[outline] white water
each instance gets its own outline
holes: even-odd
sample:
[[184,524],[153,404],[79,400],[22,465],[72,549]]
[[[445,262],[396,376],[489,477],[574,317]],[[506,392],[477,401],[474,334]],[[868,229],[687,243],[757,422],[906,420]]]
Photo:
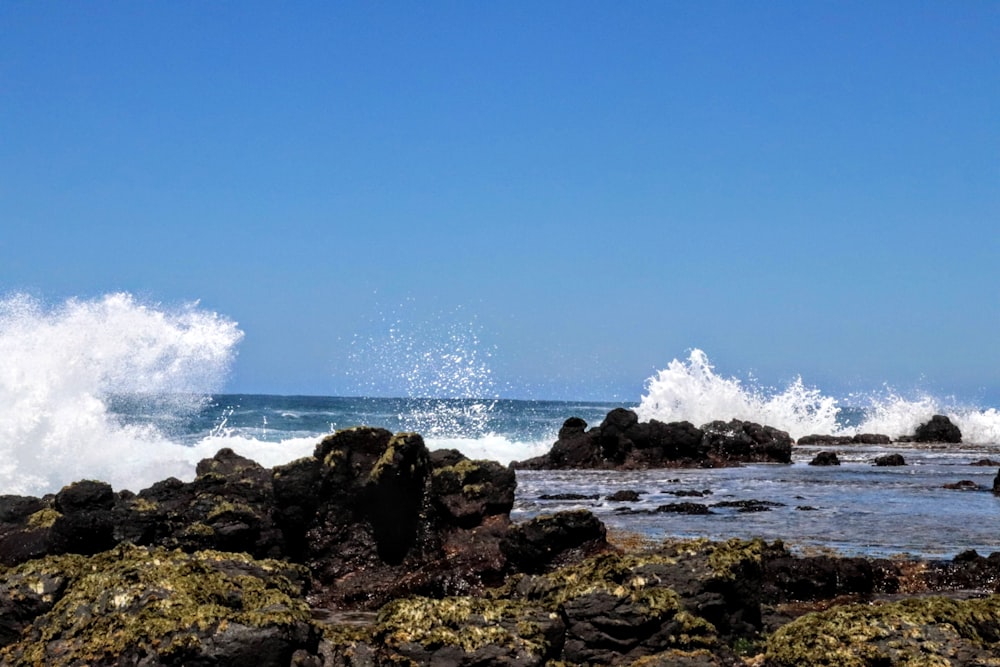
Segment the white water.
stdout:
[[117,488],[140,488],[167,476],[190,477],[194,463],[205,455],[204,449],[185,447],[169,441],[154,429],[141,426],[123,426],[109,416],[106,402],[109,394],[172,394],[177,396],[177,410],[194,409],[201,396],[220,387],[243,334],[232,321],[190,305],[171,310],[139,303],[129,294],[111,294],[95,300],[71,300],[51,308],[26,295],[13,295],[0,302],[0,494],[36,494],[53,491],[68,483],[84,478],[104,479]]
[[945,414],[962,430],[964,442],[982,444],[1000,443],[1000,413],[994,408],[985,409],[951,404],[937,398],[925,395],[910,399],[888,390],[875,394],[850,397],[850,407],[864,410],[864,417],[858,424],[844,424],[844,412],[839,400],[805,385],[800,376],[782,390],[765,390],[751,381],[745,383],[738,379],[718,375],[703,350],[693,349],[686,362],[676,359],[646,382],[646,390],[636,411],[642,420],[678,421],[687,420],[698,426],[713,420],[734,418],[761,423],[785,430],[795,439],[811,434],[852,435],[858,433],[880,433],[895,438],[913,434],[916,428],[935,414]]
[[[108,397],[125,394],[172,395],[169,409],[181,415],[201,406],[202,397],[221,389],[243,334],[234,321],[192,305],[170,308],[142,303],[127,294],[112,294],[93,300],[74,299],[52,307],[21,294],[0,299],[0,494],[44,494],[81,479],[108,480],[115,489],[139,490],[169,476],[192,479],[196,463],[226,446],[269,467],[310,454],[319,435],[287,438],[277,443],[228,429],[222,422],[191,445],[179,443],[150,426],[121,424],[109,411]],[[642,419],[687,420],[699,425],[713,419],[747,419],[781,428],[796,437],[811,433],[877,432],[896,437],[910,433],[934,413],[948,414],[960,427],[968,443],[1000,443],[1000,414],[993,408],[955,406],[927,396],[909,400],[885,391],[877,398],[851,399],[852,407],[866,401],[866,420],[846,427],[837,401],[797,379],[782,391],[769,391],[716,373],[704,352],[693,350],[686,361],[675,360],[649,380],[637,411]],[[396,320],[387,335],[360,345],[358,374],[368,367],[375,377],[395,377],[401,384],[396,393],[420,399],[401,420],[423,434],[430,448],[456,448],[472,458],[489,458],[505,463],[545,453],[556,437],[522,440],[492,429],[496,396],[487,350],[483,350],[473,323],[451,321],[443,326],[409,328]],[[457,403],[436,401],[434,397],[468,399]]]
[[665,422],[686,420],[698,425],[719,419],[728,420],[733,418],[758,422],[786,430],[794,438],[811,433],[833,434],[839,427],[837,421],[839,410],[836,399],[824,396],[816,389],[807,388],[799,377],[783,391],[770,394],[752,385],[748,386],[734,378],[724,378],[716,374],[705,353],[698,349],[693,349],[686,363],[675,359],[645,383],[647,392],[641,399],[637,412],[642,420],[657,419]]

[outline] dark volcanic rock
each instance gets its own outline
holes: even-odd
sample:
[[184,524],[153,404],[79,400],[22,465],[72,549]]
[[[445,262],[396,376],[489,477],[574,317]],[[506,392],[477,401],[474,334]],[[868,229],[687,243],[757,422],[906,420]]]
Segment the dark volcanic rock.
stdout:
[[892,441],[889,436],[882,434],[874,434],[866,433],[864,434],[857,434],[850,440],[856,444],[864,444],[871,445],[888,444]]
[[574,493],[559,493],[555,494],[543,494],[538,497],[539,500],[554,501],[571,501],[598,500],[600,497],[599,493],[591,495]]
[[188,484],[171,477],[135,494],[122,493],[115,511],[115,542],[126,541],[140,545],[157,545],[191,552],[202,549],[244,552],[259,558],[286,556],[284,534],[275,520],[275,500],[271,471],[227,448],[219,451],[214,457],[198,462],[196,479]]
[[773,603],[830,599],[846,595],[871,595],[877,592],[894,593],[899,587],[898,574],[892,568],[891,563],[855,557],[835,557],[827,555],[798,557],[791,554],[783,545],[776,543],[767,547],[763,559],[763,596],[766,601]]
[[289,665],[295,652],[316,653],[320,637],[302,595],[307,574],[302,567],[276,561],[257,561],[244,554],[205,552],[191,555],[176,551],[122,545],[95,556],[64,555],[31,561],[3,574],[4,584],[0,589],[0,609],[4,611],[0,629],[0,665],[81,665],[110,666],[213,665],[231,667],[250,664],[266,666]]
[[659,506],[653,511],[657,513],[673,513],[695,515],[707,515],[713,513],[709,507],[703,504],[690,502],[682,502],[678,503],[670,503]]
[[947,416],[939,415],[934,415],[929,422],[921,424],[917,429],[914,435],[914,441],[921,442],[961,443],[962,439],[962,435],[960,430],[957,426],[953,424]]
[[707,448],[710,457],[726,463],[747,462],[768,462],[791,463],[792,440],[788,434],[772,427],[734,419],[729,422],[715,421],[701,427],[704,434],[704,444]]
[[816,466],[840,466],[840,461],[835,452],[829,451],[821,451],[815,455],[813,459],[810,461],[809,465]]
[[724,501],[712,504],[712,508],[732,508],[736,509],[740,512],[748,513],[753,512],[769,511],[774,508],[786,506],[782,503],[773,501],[750,499],[751,500]]
[[607,496],[606,500],[613,502],[635,502],[639,500],[641,493],[633,490],[620,490]]
[[850,444],[854,443],[854,439],[850,436],[838,436],[813,434],[801,437],[797,441],[797,445],[822,446],[832,446]]
[[951,490],[978,490],[979,486],[977,483],[971,480],[960,480],[959,482],[951,483],[947,483],[943,485],[943,488]]
[[873,465],[881,467],[894,466],[901,466],[906,465],[904,457],[899,454],[889,454],[877,457],[873,460]]
[[547,454],[524,461],[511,463],[512,467],[520,469],[584,469],[601,468],[642,469],[672,467],[708,467],[737,465],[743,462],[790,462],[792,441],[788,434],[771,427],[738,420],[713,422],[699,429],[687,421],[666,423],[655,420],[640,423],[634,411],[617,408],[608,413],[600,426],[587,430],[585,422],[577,417],[567,420],[560,431],[559,438]]
[[584,509],[550,515],[544,515],[512,527],[502,542],[501,548],[513,571],[540,573],[552,567],[579,559],[584,556],[602,551],[607,548],[605,526],[592,514]]

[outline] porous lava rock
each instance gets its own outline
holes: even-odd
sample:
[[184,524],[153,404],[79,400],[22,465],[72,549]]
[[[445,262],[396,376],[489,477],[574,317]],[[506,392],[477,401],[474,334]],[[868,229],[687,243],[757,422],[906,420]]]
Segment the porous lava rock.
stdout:
[[839,466],[840,464],[839,458],[835,452],[831,451],[822,451],[817,453],[809,463],[812,466]]
[[5,573],[0,591],[0,609],[4,611],[0,632],[0,665],[39,665],[150,666],[196,664],[236,667],[249,664],[266,666],[289,665],[296,651],[316,653],[321,631],[311,622],[310,610],[301,594],[309,575],[303,567],[272,560],[257,561],[245,554],[169,550],[124,544],[94,556],[67,554],[31,560]]
[[616,408],[610,411],[599,426],[588,429],[585,421],[575,417],[566,420],[549,452],[541,456],[510,464],[517,469],[637,469],[730,466],[754,462],[790,463],[793,440],[786,433],[775,428],[741,420],[715,421],[698,428],[686,421],[665,423],[654,419],[640,423],[636,412],[623,408]]
[[887,454],[875,458],[872,465],[879,467],[887,467],[902,466],[906,465],[904,457],[899,454]]
[[916,442],[929,443],[962,443],[962,433],[958,426],[952,423],[948,417],[943,415],[934,415],[929,421],[922,424],[917,428],[913,438]]

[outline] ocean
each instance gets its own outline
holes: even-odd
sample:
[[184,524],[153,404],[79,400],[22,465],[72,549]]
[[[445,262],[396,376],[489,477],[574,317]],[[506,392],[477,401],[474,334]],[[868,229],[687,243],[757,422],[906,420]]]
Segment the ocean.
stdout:
[[[999,467],[971,465],[982,458],[1000,459],[1000,414],[994,406],[964,405],[929,395],[906,397],[882,390],[867,396],[834,397],[797,379],[784,388],[768,389],[717,373],[704,351],[694,349],[650,377],[636,400],[616,403],[528,400],[472,395],[421,395],[421,389],[465,387],[480,391],[488,385],[472,377],[433,378],[401,397],[344,397],[225,394],[210,390],[223,384],[243,334],[231,321],[193,306],[171,311],[143,305],[125,293],[92,300],[72,300],[51,309],[24,295],[0,300],[0,494],[42,495],[79,479],[101,479],[120,489],[139,490],[169,476],[192,480],[196,463],[226,446],[269,467],[309,455],[324,435],[360,424],[421,433],[429,448],[455,448],[470,457],[507,463],[545,453],[567,417],[579,417],[596,426],[614,406],[635,409],[642,419],[687,420],[697,425],[716,419],[747,419],[786,430],[795,438],[810,434],[882,433],[895,437],[908,434],[934,414],[947,414],[963,431],[963,445],[855,445],[835,447],[843,465],[823,468],[806,465],[820,447],[795,447],[793,465],[766,464],[707,470],[519,472],[514,519],[581,507],[595,512],[610,527],[654,537],[778,538],[798,549],[830,549],[847,554],[949,557],[971,548],[985,554],[1000,550],[1000,498],[989,492]],[[681,501],[707,505],[711,514],[691,515],[644,511]],[[887,452],[902,453],[908,465],[893,468],[873,467],[872,459]],[[453,376],[489,372],[478,364],[438,364]],[[610,502],[606,496],[623,489],[638,491],[638,502]],[[947,490],[944,485],[971,481],[970,490]],[[582,497],[575,501],[543,498],[566,493]],[[740,511],[742,501],[760,501],[752,512]]]

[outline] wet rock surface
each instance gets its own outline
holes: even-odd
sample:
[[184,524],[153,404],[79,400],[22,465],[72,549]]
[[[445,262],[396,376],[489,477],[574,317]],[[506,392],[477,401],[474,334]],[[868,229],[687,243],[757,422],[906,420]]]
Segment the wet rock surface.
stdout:
[[739,420],[715,421],[698,428],[686,421],[666,423],[655,420],[641,423],[634,411],[618,408],[610,411],[601,424],[588,430],[586,422],[578,418],[567,419],[560,431],[558,439],[546,455],[511,464],[514,468],[535,470],[554,469],[633,469],[729,466],[755,462],[790,463],[793,442],[787,433],[771,427]]
[[960,429],[950,421],[949,417],[942,415],[933,415],[931,420],[920,425],[917,429],[914,435],[915,442],[958,443],[962,443],[962,435]]
[[808,464],[812,466],[839,466],[840,462],[839,458],[835,452],[829,451],[821,451],[815,455],[813,459]]

